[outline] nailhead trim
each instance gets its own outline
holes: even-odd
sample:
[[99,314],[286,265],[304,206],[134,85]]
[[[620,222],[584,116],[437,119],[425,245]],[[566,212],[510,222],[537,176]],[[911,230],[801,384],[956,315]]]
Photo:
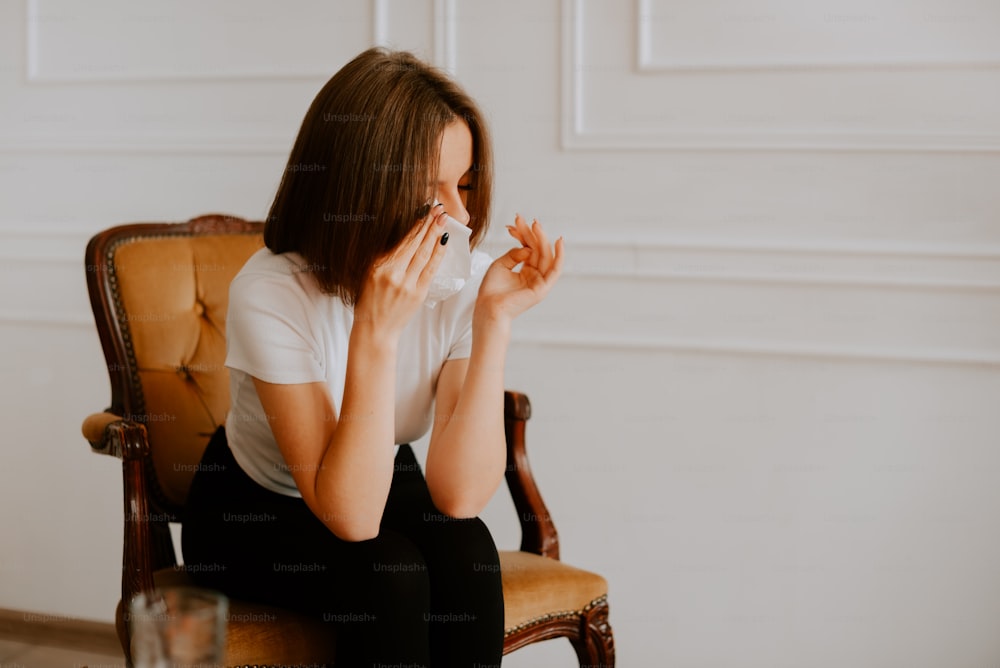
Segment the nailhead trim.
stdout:
[[510,629],[505,630],[504,638],[533,626],[553,621],[578,618],[585,616],[588,612],[594,608],[607,603],[607,595],[603,595],[588,603],[582,610],[576,611],[559,611],[543,615],[529,620]]

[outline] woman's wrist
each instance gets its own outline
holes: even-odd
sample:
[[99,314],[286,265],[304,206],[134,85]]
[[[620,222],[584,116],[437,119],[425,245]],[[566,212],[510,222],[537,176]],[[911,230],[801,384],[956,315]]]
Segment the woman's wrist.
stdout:
[[362,318],[355,318],[351,331],[349,346],[353,347],[360,346],[377,351],[383,354],[395,354],[397,350],[401,332],[392,332],[385,328],[378,327],[370,320]]
[[512,320],[507,314],[500,311],[483,308],[477,303],[473,316],[473,339],[483,337],[499,337],[506,343],[510,339]]

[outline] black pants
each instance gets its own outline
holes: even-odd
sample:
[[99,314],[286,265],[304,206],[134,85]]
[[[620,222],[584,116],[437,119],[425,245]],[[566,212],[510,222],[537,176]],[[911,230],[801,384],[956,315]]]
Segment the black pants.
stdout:
[[337,667],[402,665],[464,668],[500,665],[503,636],[503,604],[498,553],[490,533],[479,518],[458,520],[442,515],[433,504],[424,479],[409,445],[402,445],[396,457],[393,480],[378,537],[357,543],[340,540],[298,499],[268,491],[249,478],[234,460],[221,427],[211,440],[192,483],[183,522],[182,545],[184,558],[198,584],[219,590],[232,597],[306,611],[337,627]]

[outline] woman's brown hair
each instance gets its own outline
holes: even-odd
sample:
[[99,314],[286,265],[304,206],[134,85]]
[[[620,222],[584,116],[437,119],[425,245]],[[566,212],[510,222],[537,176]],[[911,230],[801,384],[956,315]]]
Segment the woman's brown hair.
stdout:
[[473,164],[466,208],[470,216],[471,244],[482,240],[489,220],[492,184],[492,145],[484,119],[474,101],[451,78],[408,53],[375,48],[366,50],[337,72],[317,94],[304,118],[263,230],[265,244],[273,253],[296,252],[302,256],[324,292],[337,295],[348,304],[354,304],[373,261],[399,243],[425,214],[429,187],[435,182],[444,127],[457,118],[466,122],[473,138]]

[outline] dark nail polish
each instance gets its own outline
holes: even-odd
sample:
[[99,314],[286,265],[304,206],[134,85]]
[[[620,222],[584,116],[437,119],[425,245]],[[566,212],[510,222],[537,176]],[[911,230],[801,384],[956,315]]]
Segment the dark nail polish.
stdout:
[[440,244],[443,245],[447,244],[449,237],[449,233],[445,232],[442,236],[440,240]]

